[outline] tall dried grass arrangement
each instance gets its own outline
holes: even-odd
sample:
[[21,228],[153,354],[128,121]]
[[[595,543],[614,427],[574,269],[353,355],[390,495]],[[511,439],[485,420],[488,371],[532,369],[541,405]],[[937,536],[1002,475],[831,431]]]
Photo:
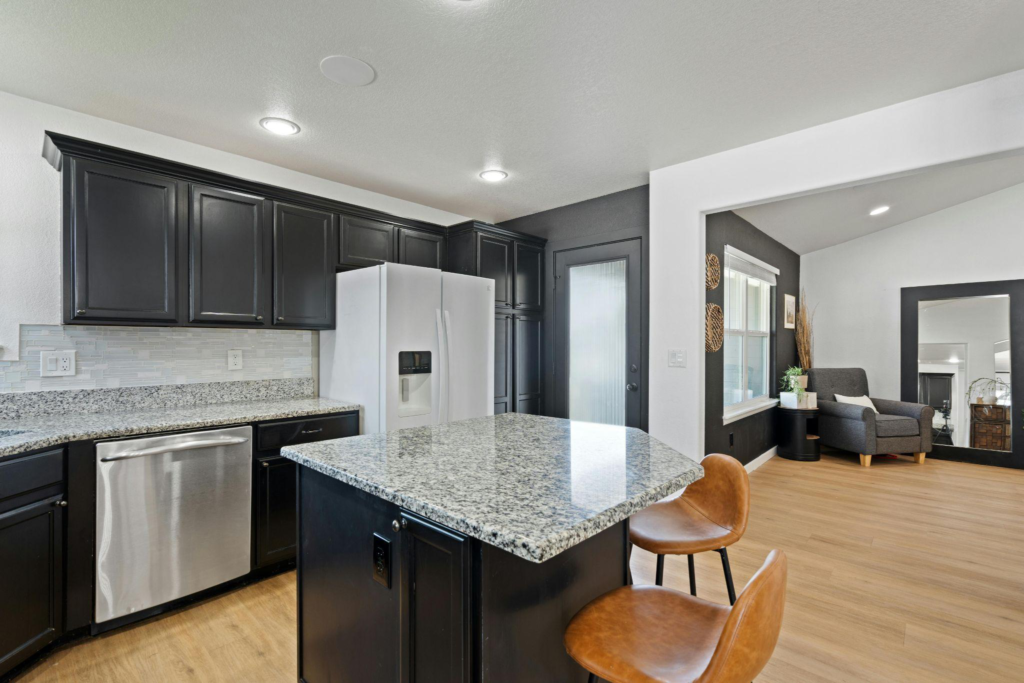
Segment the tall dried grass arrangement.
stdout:
[[813,367],[813,312],[809,312],[805,290],[801,289],[796,321],[796,331],[795,336],[799,362],[802,368],[809,369]]

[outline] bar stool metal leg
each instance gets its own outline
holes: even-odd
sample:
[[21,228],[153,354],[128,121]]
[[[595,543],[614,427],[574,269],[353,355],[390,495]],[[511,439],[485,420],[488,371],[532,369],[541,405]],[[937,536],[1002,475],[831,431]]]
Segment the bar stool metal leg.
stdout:
[[696,597],[696,587],[695,564],[693,555],[687,555],[688,563],[689,576],[690,588],[690,592],[692,596]]
[[734,605],[736,600],[736,596],[726,547],[718,550],[721,555],[727,586],[730,603],[730,605]]
[[660,553],[657,557],[656,577],[655,581],[656,585],[661,586],[663,585],[665,556]]

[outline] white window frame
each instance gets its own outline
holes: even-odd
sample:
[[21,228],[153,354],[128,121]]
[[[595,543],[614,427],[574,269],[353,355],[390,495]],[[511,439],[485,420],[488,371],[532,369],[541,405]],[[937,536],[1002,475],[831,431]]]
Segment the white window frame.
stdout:
[[[742,305],[740,319],[743,323],[743,328],[725,328],[725,334],[739,335],[741,348],[741,384],[743,395],[749,391],[748,358],[748,349],[747,338],[752,337],[768,339],[768,356],[765,363],[764,377],[765,395],[743,400],[727,406],[723,405],[723,424],[728,424],[778,405],[778,399],[771,397],[771,337],[773,333],[772,326],[772,291],[776,285],[746,273],[740,273],[747,279],[755,279],[768,287],[765,295],[768,314],[768,331],[748,330],[748,291],[745,286],[741,297]],[[727,251],[736,256],[778,274],[778,270],[762,261],[744,254],[733,248],[727,247]],[[725,290],[725,306],[729,306],[730,269],[724,268],[723,275]],[[731,318],[726,311],[725,320],[729,322]],[[724,386],[724,366],[722,380]]]

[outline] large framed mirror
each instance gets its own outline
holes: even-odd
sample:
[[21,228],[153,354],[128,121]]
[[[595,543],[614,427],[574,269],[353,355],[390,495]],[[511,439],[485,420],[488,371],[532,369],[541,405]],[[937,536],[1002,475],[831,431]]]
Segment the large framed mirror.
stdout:
[[933,457],[1024,469],[1024,436],[1020,411],[1024,406],[1024,354],[1019,350],[1024,341],[1024,280],[957,284],[902,289],[901,334],[901,400],[931,405],[936,411],[932,427]]

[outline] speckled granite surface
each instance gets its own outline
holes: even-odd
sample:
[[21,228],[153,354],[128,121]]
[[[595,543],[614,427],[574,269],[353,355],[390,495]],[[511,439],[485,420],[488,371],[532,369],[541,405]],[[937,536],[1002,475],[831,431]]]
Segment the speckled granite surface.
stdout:
[[80,414],[73,413],[18,419],[0,419],[0,458],[72,441],[126,436],[185,429],[196,429],[215,426],[343,412],[360,409],[358,405],[324,398],[291,398],[293,399],[240,401],[144,410],[128,410]]
[[313,378],[285,379],[198,383],[112,388],[0,393],[0,421],[44,416],[134,410],[150,410],[216,403],[313,397],[315,393]]
[[299,463],[530,561],[542,562],[596,534],[703,476],[701,465],[637,429],[601,425],[519,414],[507,414],[427,427],[301,445],[282,449],[282,454]]

